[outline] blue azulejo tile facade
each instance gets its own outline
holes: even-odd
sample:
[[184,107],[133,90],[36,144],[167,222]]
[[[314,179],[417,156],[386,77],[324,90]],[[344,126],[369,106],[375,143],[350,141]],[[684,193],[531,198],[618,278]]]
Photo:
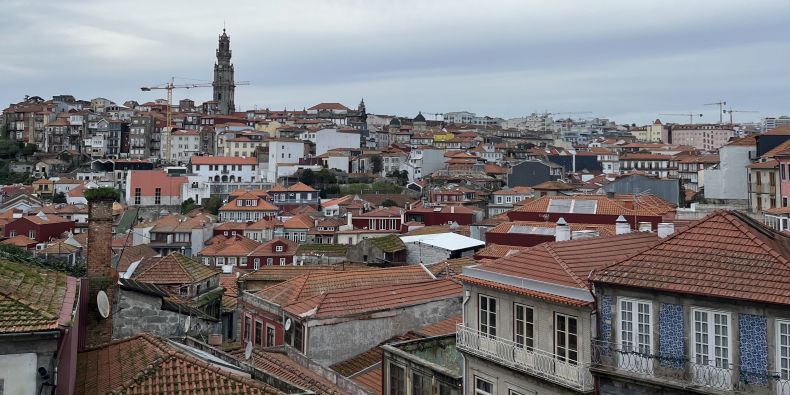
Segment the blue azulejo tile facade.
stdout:
[[761,384],[766,384],[767,380],[768,357],[767,328],[767,317],[758,315],[746,314],[739,314],[739,339],[740,371],[741,381],[748,383]]
[[600,297],[599,301],[600,319],[601,323],[600,328],[601,332],[600,335],[600,339],[605,342],[608,343],[612,341],[612,302],[613,298],[607,295]]
[[662,303],[660,307],[659,318],[659,356],[662,364],[669,367],[682,368],[685,358],[685,341],[684,337],[685,333],[683,306],[681,305]]

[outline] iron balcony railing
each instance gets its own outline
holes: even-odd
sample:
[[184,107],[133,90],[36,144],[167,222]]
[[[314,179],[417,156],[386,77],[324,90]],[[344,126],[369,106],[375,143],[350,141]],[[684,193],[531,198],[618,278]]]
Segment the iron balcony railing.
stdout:
[[593,380],[587,364],[581,364],[564,359],[552,353],[532,348],[526,348],[507,339],[489,336],[475,329],[459,324],[456,331],[456,347],[460,350],[489,360],[508,367],[581,392],[589,392],[593,390]]
[[677,388],[684,388],[689,391],[715,394],[722,393],[741,393],[775,395],[790,395],[790,374],[786,373],[782,374],[765,371],[760,371],[731,363],[727,359],[709,360],[705,358],[689,358],[685,355],[664,355],[647,350],[594,339],[592,343],[591,368],[595,371],[608,371],[630,376],[654,384],[667,384]]

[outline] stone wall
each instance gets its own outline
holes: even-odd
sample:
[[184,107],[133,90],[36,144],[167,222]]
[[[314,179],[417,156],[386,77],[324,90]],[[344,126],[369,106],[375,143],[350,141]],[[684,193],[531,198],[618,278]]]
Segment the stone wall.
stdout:
[[[113,337],[119,339],[135,335],[141,332],[148,332],[162,337],[181,336],[185,334],[184,323],[188,315],[161,309],[162,301],[160,297],[152,296],[137,292],[126,290],[120,290],[118,309],[114,322]],[[215,333],[221,333],[221,322],[204,319],[193,316],[188,334],[197,337],[205,336]]]
[[417,242],[406,243],[407,251],[407,255],[406,262],[413,264],[422,262],[424,264],[430,264],[440,262],[449,259],[451,254],[451,251]]

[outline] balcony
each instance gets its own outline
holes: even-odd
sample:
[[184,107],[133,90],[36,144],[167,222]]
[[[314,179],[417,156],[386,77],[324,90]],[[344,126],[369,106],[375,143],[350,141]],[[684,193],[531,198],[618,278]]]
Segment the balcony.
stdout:
[[592,340],[592,363],[590,369],[594,372],[627,377],[633,380],[683,391],[697,393],[724,394],[741,394],[790,395],[790,377],[782,378],[781,374],[770,372],[757,372],[746,367],[733,364],[710,361],[706,363],[698,363],[686,355],[672,356],[640,352],[609,342]]
[[456,334],[456,346],[458,350],[481,357],[515,370],[521,371],[568,388],[583,392],[591,392],[593,388],[593,381],[591,373],[586,365],[573,364],[562,360],[554,354],[541,350],[524,348],[509,340],[485,335],[477,330],[458,324]]

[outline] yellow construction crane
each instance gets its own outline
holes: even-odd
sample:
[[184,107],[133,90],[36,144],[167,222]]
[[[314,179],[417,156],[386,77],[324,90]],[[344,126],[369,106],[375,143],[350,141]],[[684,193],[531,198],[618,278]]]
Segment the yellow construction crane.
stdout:
[[[170,131],[172,128],[172,93],[173,89],[188,89],[195,88],[212,87],[213,83],[178,84],[178,85],[174,84],[174,77],[171,77],[170,81],[166,83],[158,85],[145,87],[141,87],[141,91],[163,90],[167,90],[167,105],[168,103],[166,114],[166,126]],[[244,85],[249,85],[249,81],[240,81],[234,83],[235,86]]]

